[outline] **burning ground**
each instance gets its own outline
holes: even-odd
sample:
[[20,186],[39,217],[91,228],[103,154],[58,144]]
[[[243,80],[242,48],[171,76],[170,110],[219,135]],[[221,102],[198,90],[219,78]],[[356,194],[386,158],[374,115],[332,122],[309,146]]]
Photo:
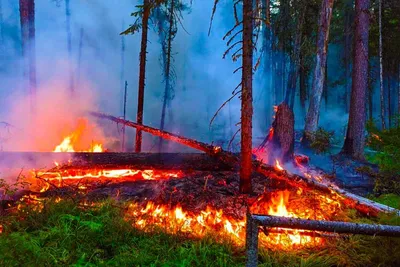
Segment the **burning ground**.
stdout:
[[[15,242],[9,240],[21,229],[27,229],[34,232],[39,230],[39,225],[22,226],[28,222],[32,223],[39,218],[42,223],[52,222],[52,212],[59,207],[69,206],[68,210],[63,210],[58,221],[69,221],[70,225],[79,225],[89,231],[111,231],[97,221],[88,219],[88,213],[101,217],[105,209],[114,209],[120,219],[119,224],[129,225],[129,230],[124,229],[128,236],[134,232],[150,239],[161,231],[170,238],[192,242],[206,242],[211,234],[217,241],[217,248],[224,248],[225,244],[231,244],[233,250],[228,253],[238,253],[244,245],[245,235],[245,218],[247,205],[252,213],[275,215],[288,217],[323,220],[353,220],[352,211],[347,206],[343,198],[332,192],[321,192],[294,186],[289,183],[254,173],[254,196],[248,197],[239,194],[239,177],[237,171],[205,154],[156,154],[100,153],[107,149],[101,144],[93,141],[82,142],[80,138],[86,126],[85,120],[80,120],[73,132],[67,133],[50,151],[62,153],[21,153],[3,152],[3,156],[10,161],[17,155],[25,154],[26,168],[18,173],[20,185],[24,188],[11,196],[13,188],[3,188],[2,209],[1,236],[5,242]],[[344,241],[343,237],[317,232],[276,228],[278,229],[263,229],[260,238],[261,247],[270,253],[292,252],[328,250],[332,245]],[[49,167],[39,169],[35,157],[41,158],[41,165],[46,154]],[[275,160],[275,172],[286,175],[281,163]],[[306,173],[307,168],[298,162],[299,171]],[[98,248],[100,254],[109,250],[102,248]],[[88,262],[97,262],[91,258],[83,258]],[[81,259],[69,258],[66,262],[76,261]],[[9,256],[15,257],[14,252],[7,252]],[[80,215],[72,214],[69,208]],[[46,247],[44,242],[38,249]]]

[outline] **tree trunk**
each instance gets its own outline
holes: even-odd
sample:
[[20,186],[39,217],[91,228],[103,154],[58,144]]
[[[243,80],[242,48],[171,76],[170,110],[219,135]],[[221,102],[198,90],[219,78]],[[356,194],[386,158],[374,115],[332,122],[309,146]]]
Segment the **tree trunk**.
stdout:
[[305,131],[303,140],[306,142],[312,138],[310,134],[317,130],[319,117],[320,105],[323,89],[325,77],[327,55],[327,51],[329,34],[330,25],[334,0],[323,0],[321,8],[320,16],[318,25],[317,48],[316,63],[313,82],[312,90],[309,107],[306,118]]
[[301,45],[303,32],[302,31],[305,14],[307,9],[307,5],[305,3],[304,6],[298,15],[295,41],[293,49],[293,56],[292,61],[290,65],[290,69],[285,98],[285,103],[290,106],[292,110],[294,106],[294,98],[296,90],[299,71],[300,59]]
[[[369,116],[368,117],[370,121],[373,121],[373,95],[374,91],[373,90],[374,88],[373,83],[371,79],[368,79],[368,112]],[[371,68],[372,68],[371,64],[368,64],[368,72],[371,77]]]
[[[125,81],[124,88],[124,93],[123,110],[123,118],[125,121],[126,117],[126,112],[127,94],[127,89],[128,85],[127,81]],[[125,152],[125,131],[125,124],[122,129],[122,138],[121,151],[124,152]]]
[[300,58],[300,104],[303,110],[305,110],[305,103],[307,99],[307,75],[306,70],[304,64],[305,64],[303,55],[301,55]]
[[[126,95],[125,90],[126,85],[125,82],[125,38],[123,34],[121,37],[121,49],[120,58],[121,62],[120,73],[120,93],[121,113],[125,113],[125,109],[124,104],[126,104],[125,95]],[[122,29],[124,29],[124,20],[122,23]]]
[[[137,123],[142,125],[143,121],[144,94],[145,84],[146,59],[147,50],[148,28],[148,24],[150,13],[150,4],[149,0],[144,0],[143,3],[142,27],[141,45],[140,58],[139,81],[138,90],[138,98],[137,119]],[[137,129],[136,133],[135,148],[135,152],[137,153],[141,152],[142,142],[142,134],[141,130]]]
[[78,55],[78,63],[77,78],[77,82],[78,88],[80,85],[80,79],[82,63],[82,57],[83,39],[84,31],[82,27],[80,30],[79,44]]
[[[163,104],[162,109],[160,126],[160,130],[164,130],[165,122],[166,110],[167,106],[170,96],[171,87],[170,82],[170,73],[171,63],[172,41],[174,33],[173,34],[174,22],[174,9],[175,1],[171,0],[171,4],[169,14],[169,27],[167,45],[166,57],[165,68],[165,87],[163,99]],[[160,153],[162,150],[163,140],[161,137],[159,140],[159,147],[158,149]]]
[[382,2],[383,1],[379,0],[379,14],[378,18],[379,22],[379,66],[380,77],[379,81],[380,87],[380,98],[381,112],[380,117],[381,115],[381,121],[382,129],[386,129],[385,120],[385,103],[384,98],[383,77],[383,54],[382,33]]
[[398,97],[397,101],[398,99],[398,104],[397,109],[398,107],[397,114],[398,115],[397,122],[397,127],[400,127],[400,63],[398,66]]
[[353,79],[352,87],[350,108],[349,119],[346,137],[343,147],[342,153],[359,160],[364,160],[364,150],[365,138],[364,134],[365,128],[365,119],[366,115],[365,110],[366,92],[368,84],[368,49],[369,27],[369,10],[370,0],[355,0],[355,23],[354,46],[354,60],[352,81]]
[[388,75],[388,81],[387,85],[388,95],[388,128],[391,128],[392,124],[392,106],[391,102],[392,88],[392,80],[390,75]]
[[352,36],[353,6],[354,0],[347,0],[345,7],[345,29],[344,38],[344,57],[345,79],[345,89],[344,96],[343,96],[345,112],[348,113],[349,111],[349,101],[350,89],[351,85],[350,80],[351,73],[350,72],[350,63],[352,47]]
[[[71,25],[71,21],[70,23],[71,17],[70,4],[70,0],[65,0],[66,10],[66,23],[67,41],[67,45],[69,60],[72,61],[72,44]],[[74,94],[74,75],[72,65],[70,61],[69,66],[69,89],[71,96]]]
[[34,0],[20,0],[19,3],[20,11],[20,15],[22,42],[22,54],[24,58],[25,64],[24,71],[25,77],[28,73],[29,77],[29,84],[30,104],[30,108],[33,113],[35,109],[36,97],[36,64],[35,41],[35,19]]
[[[325,105],[325,109],[327,112],[328,108],[328,77],[328,57],[325,64],[325,76],[324,80],[323,91]],[[328,51],[327,49],[327,53],[328,55]]]
[[241,118],[241,155],[240,178],[240,192],[248,194],[252,191],[251,177],[252,171],[252,117],[253,113],[252,98],[252,83],[253,61],[253,15],[252,0],[243,0],[243,50],[242,71]]
[[274,164],[276,158],[284,162],[292,161],[294,157],[294,145],[295,141],[294,136],[294,114],[292,109],[285,103],[281,103],[278,107],[276,112],[275,119],[270,130],[268,134],[258,149],[262,151],[267,151],[268,155],[268,162]]
[[267,25],[270,25],[270,0],[265,0],[265,17]]

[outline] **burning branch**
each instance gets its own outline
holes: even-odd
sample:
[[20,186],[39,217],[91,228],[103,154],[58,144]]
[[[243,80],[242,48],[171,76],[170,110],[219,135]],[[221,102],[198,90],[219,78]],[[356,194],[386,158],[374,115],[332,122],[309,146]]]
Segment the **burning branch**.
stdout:
[[[253,160],[252,163],[253,170],[263,175],[272,179],[283,181],[292,186],[307,189],[313,189],[330,194],[337,194],[344,198],[345,205],[348,207],[357,209],[361,213],[375,216],[381,212],[395,212],[400,214],[400,211],[364,198],[351,193],[339,188],[335,185],[331,183],[329,184],[321,183],[312,177],[308,178],[289,173],[285,170],[279,170],[273,166],[265,164],[258,160]],[[225,151],[220,146],[214,146],[201,142],[164,131],[158,129],[115,117],[110,115],[97,112],[89,112],[89,114],[95,117],[110,120],[124,125],[130,127],[132,127],[151,134],[204,152],[211,156],[215,157],[236,170],[240,168],[240,158],[236,154]]]

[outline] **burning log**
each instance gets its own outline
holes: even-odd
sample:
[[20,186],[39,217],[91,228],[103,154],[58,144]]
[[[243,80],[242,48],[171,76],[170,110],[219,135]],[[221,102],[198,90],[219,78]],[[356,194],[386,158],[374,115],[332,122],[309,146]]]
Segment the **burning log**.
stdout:
[[269,132],[267,136],[261,144],[257,151],[268,151],[273,153],[273,158],[278,158],[283,160],[283,162],[287,162],[294,159],[294,144],[295,140],[294,135],[294,116],[293,112],[290,108],[286,103],[281,103],[276,109],[275,119]]
[[[357,209],[361,213],[374,216],[381,212],[393,212],[400,214],[399,210],[383,205],[348,192],[331,183],[328,184],[322,183],[313,178],[307,178],[295,174],[291,174],[284,170],[280,170],[273,166],[265,164],[257,160],[253,160],[253,170],[267,177],[285,182],[291,186],[318,190],[322,192],[330,194],[335,193],[343,197],[346,206]],[[212,156],[217,158],[234,169],[239,169],[240,162],[240,158],[235,154],[225,151],[220,147],[211,145],[171,133],[147,126],[118,118],[110,115],[97,112],[89,112],[89,114],[95,117],[110,120],[127,126],[136,128],[140,130],[168,140],[176,142],[204,152]]]
[[[49,152],[0,152],[0,165],[10,167],[14,166],[17,168],[23,164],[25,169],[36,169],[38,166],[42,168],[51,168],[55,166],[55,162],[61,166],[63,170],[68,169],[102,169],[106,170],[111,169],[128,169],[145,170],[149,169],[168,170],[197,170],[220,171],[231,171],[232,167],[223,163],[217,159],[202,153],[133,153],[110,152],[98,153],[74,152],[55,153]],[[61,163],[69,161],[67,165]]]

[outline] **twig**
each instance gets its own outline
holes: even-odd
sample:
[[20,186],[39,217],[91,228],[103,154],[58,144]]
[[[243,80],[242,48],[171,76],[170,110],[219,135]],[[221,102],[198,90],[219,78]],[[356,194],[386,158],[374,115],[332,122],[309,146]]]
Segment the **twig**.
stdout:
[[221,105],[212,118],[210,122],[209,126],[210,128],[214,120],[218,114],[221,109],[230,101],[237,95],[241,92],[241,90],[239,91],[234,94],[227,100]]

